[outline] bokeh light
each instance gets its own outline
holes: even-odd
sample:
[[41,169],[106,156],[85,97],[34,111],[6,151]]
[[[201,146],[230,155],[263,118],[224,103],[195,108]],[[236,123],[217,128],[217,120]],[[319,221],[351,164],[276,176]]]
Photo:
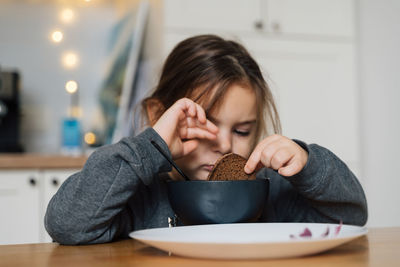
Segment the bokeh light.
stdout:
[[78,89],[78,83],[76,81],[72,80],[66,82],[65,87],[66,91],[71,94],[75,93]]
[[60,14],[60,20],[65,23],[70,23],[74,20],[75,14],[73,10],[69,8],[66,8],[62,10]]
[[58,43],[62,41],[63,39],[63,34],[60,30],[56,30],[52,32],[51,36],[51,40],[56,43]]
[[75,68],[78,64],[79,60],[78,55],[74,52],[65,52],[62,57],[62,62],[65,68],[71,69]]
[[85,142],[89,145],[92,145],[96,143],[96,135],[92,132],[87,132],[84,137]]

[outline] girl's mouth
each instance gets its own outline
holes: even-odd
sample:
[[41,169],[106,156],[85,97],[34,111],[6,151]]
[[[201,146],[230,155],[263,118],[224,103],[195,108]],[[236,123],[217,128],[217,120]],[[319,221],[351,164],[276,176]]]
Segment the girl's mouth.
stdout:
[[203,169],[209,172],[211,172],[214,166],[214,165],[205,164],[201,166],[202,168]]

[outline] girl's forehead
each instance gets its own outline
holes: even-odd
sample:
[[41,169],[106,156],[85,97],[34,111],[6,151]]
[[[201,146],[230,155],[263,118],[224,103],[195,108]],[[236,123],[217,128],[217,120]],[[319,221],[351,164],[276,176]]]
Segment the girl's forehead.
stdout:
[[253,89],[241,84],[236,83],[231,85],[221,92],[218,88],[213,90],[211,97],[203,97],[195,101],[202,106],[206,112],[208,117],[213,119],[215,121],[224,122],[234,124],[249,121],[255,121],[257,117],[257,102],[255,93]]
[[189,97],[204,108],[208,112],[214,112],[219,109],[222,104],[227,96],[232,97],[232,94],[228,94],[234,89],[238,89],[239,88],[248,92],[252,92],[254,95],[254,90],[248,83],[242,82],[233,82],[235,83],[210,85],[211,84],[204,85],[197,88],[193,89]]

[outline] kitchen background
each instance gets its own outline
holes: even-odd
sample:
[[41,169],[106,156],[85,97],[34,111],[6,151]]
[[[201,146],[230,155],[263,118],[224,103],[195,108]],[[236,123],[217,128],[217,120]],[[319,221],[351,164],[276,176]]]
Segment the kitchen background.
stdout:
[[[20,142],[26,152],[53,155],[63,153],[62,122],[69,115],[73,114],[81,124],[83,134],[92,133],[98,138],[97,143],[90,134],[77,153],[89,153],[94,149],[87,145],[108,142],[130,132],[117,121],[132,111],[131,107],[115,95],[115,88],[122,88],[124,94],[129,95],[129,89],[134,87],[133,102],[138,99],[155,85],[164,59],[174,45],[185,37],[203,33],[216,33],[242,42],[261,65],[277,99],[285,135],[325,146],[340,156],[358,176],[366,192],[369,206],[369,227],[400,226],[400,193],[400,177],[397,170],[400,147],[400,86],[399,64],[400,30],[400,2],[396,0],[257,0],[151,0],[147,2],[135,0],[63,0],[26,0],[14,1],[0,0],[0,69],[4,72],[16,70],[21,75],[20,94],[21,120]],[[110,123],[104,114],[113,116],[119,133],[107,139],[105,132]],[[0,188],[0,209],[7,210],[7,190]],[[126,71],[137,74],[114,81],[113,77]],[[68,81],[75,81],[79,89],[76,93],[68,93],[65,88],[74,89],[74,82],[66,86]],[[106,104],[122,103],[126,114]],[[0,171],[0,179],[9,173]],[[110,71],[116,69],[120,71],[116,74]],[[118,61],[122,57],[128,61]]]

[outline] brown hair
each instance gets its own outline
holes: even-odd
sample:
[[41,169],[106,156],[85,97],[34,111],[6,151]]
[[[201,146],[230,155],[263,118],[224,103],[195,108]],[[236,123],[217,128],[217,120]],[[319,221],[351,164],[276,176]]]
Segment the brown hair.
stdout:
[[156,100],[160,102],[162,106],[156,115],[157,119],[172,105],[180,98],[187,97],[200,104],[205,104],[204,108],[207,115],[211,112],[213,108],[216,108],[231,84],[240,83],[248,86],[253,89],[256,95],[257,107],[257,129],[256,141],[262,137],[274,133],[280,133],[281,129],[279,117],[273,98],[272,94],[266,82],[263,77],[258,65],[243,46],[234,41],[226,40],[214,35],[199,35],[184,40],[176,45],[165,61],[159,82],[154,91],[150,96],[142,101],[142,111],[146,111],[147,106],[151,100]]

